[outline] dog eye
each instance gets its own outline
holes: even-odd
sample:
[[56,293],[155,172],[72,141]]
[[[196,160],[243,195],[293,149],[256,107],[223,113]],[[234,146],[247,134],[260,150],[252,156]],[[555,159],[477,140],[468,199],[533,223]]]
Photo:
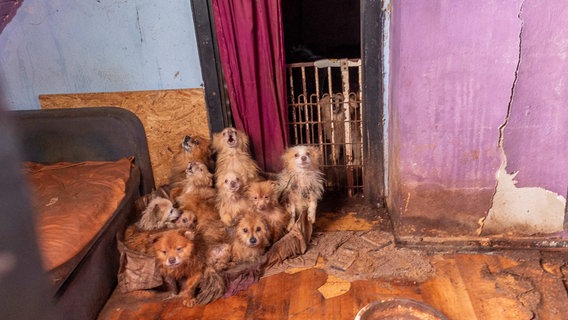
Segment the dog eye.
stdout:
[[228,183],[228,179],[225,179],[225,183]]
[[299,156],[298,152],[297,154],[296,152],[295,157],[298,158]]
[[165,254],[168,252],[165,250],[161,250],[162,253]]
[[256,230],[256,232],[260,232],[262,230],[261,227],[257,227]]
[[180,247],[176,248],[176,250],[177,252],[181,252],[183,248],[184,247]]
[[188,219],[187,218],[183,218],[182,221],[183,223],[187,223],[188,221]]
[[248,233],[248,228],[243,228],[243,232],[246,233]]
[[306,152],[306,156],[310,156],[310,152]]
[[200,141],[196,139],[194,139],[194,143],[195,145],[199,145],[200,143]]

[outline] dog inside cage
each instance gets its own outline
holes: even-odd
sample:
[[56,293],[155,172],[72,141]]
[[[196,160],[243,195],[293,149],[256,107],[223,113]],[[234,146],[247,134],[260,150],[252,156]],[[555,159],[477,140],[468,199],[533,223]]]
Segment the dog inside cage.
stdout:
[[319,147],[323,156],[322,168],[326,176],[326,186],[327,190],[346,191],[349,196],[362,194],[364,165],[363,160],[362,120],[361,65],[360,59],[323,59],[312,62],[294,63],[287,65],[288,78],[289,120],[291,141],[293,145],[302,144],[315,145]]

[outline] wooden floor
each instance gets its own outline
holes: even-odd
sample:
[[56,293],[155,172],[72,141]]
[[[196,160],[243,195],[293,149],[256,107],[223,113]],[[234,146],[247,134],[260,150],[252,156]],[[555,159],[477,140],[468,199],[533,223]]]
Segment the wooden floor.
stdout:
[[[291,270],[263,278],[246,290],[228,298],[222,298],[207,305],[190,308],[184,307],[179,299],[163,300],[164,295],[149,291],[135,292],[126,294],[114,293],[100,314],[99,319],[309,319],[354,319],[361,308],[371,302],[392,298],[408,298],[423,302],[442,312],[449,319],[477,319],[481,320],[500,319],[568,319],[568,296],[566,287],[568,276],[568,254],[564,252],[512,251],[481,254],[429,253],[429,260],[436,272],[422,283],[375,279],[348,282],[329,274],[317,267]],[[369,215],[362,218],[352,212],[334,212],[336,219],[327,214],[321,221],[320,230],[375,228],[384,226],[385,221],[378,217],[369,220]]]

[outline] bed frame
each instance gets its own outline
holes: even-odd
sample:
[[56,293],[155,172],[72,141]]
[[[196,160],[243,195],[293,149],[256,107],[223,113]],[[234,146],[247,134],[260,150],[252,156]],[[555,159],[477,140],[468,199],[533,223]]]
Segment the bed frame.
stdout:
[[116,286],[119,263],[119,254],[116,242],[117,233],[122,232],[126,225],[135,219],[136,209],[135,201],[141,196],[150,193],[155,187],[144,127],[136,115],[127,110],[116,107],[89,107],[84,108],[14,111],[8,111],[15,121],[16,132],[20,137],[23,160],[47,164],[62,162],[103,161],[115,161],[125,157],[134,157],[134,165],[131,172],[131,176],[126,186],[126,195],[116,211],[91,243],[72,259],[61,266],[49,272],[49,277],[56,280],[51,283],[52,295],[57,318],[74,319],[95,319]]

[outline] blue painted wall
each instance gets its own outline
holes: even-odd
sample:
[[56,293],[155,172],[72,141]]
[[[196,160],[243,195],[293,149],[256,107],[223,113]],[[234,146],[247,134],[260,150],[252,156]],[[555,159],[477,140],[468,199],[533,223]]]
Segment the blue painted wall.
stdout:
[[120,0],[73,1],[55,0],[47,1],[25,0],[15,16],[0,34],[0,94],[9,109],[40,109],[38,95],[43,94],[128,91],[191,88],[200,87],[202,79],[197,50],[197,44],[189,0],[152,1],[148,0]]

